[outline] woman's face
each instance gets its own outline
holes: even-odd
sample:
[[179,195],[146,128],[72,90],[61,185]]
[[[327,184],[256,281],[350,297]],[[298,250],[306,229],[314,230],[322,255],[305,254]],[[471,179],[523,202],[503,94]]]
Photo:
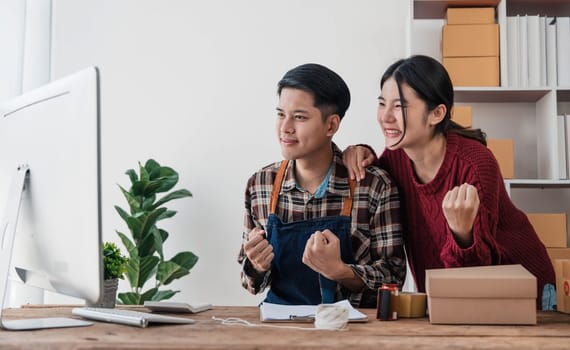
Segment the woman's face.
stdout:
[[[383,85],[379,98],[377,118],[385,138],[385,144],[388,149],[409,148],[416,146],[420,146],[431,137],[432,131],[428,123],[428,119],[429,115],[426,103],[418,97],[415,91],[408,85],[404,83],[401,84],[402,96],[400,97],[397,84],[394,78],[389,78]],[[406,122],[404,125],[404,119],[403,110],[406,109]]]

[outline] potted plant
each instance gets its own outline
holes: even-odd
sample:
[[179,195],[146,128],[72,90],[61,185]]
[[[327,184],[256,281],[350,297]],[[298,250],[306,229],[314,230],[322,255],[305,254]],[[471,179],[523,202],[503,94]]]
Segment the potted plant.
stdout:
[[[125,222],[130,232],[130,237],[120,231],[116,231],[128,252],[128,259],[126,275],[131,287],[131,292],[119,293],[118,298],[123,304],[143,304],[147,300],[158,301],[168,299],[180,291],[162,290],[160,288],[188,274],[199,258],[189,250],[178,253],[168,260],[164,257],[163,246],[169,236],[168,232],[161,228],[157,227],[157,222],[175,216],[176,212],[168,209],[163,205],[172,200],[193,196],[187,189],[181,189],[169,192],[178,182],[179,177],[177,172],[170,167],[162,166],[153,159],[149,159],[144,165],[139,164],[139,170],[138,175],[132,168],[126,171],[131,183],[129,190],[119,186],[129,206],[128,212],[118,206],[114,206],[117,212]],[[144,284],[150,280],[154,280],[152,286],[148,289],[143,291]],[[157,194],[163,194],[159,199]]]
[[104,277],[103,295],[100,302],[94,306],[114,309],[117,295],[118,283],[118,279],[124,279],[124,276],[128,260],[114,242],[104,242],[102,253],[103,257]]

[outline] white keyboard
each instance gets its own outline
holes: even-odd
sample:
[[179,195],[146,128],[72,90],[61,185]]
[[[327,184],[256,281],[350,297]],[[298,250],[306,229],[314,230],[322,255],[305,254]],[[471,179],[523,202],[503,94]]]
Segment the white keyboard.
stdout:
[[176,317],[129,310],[91,307],[84,307],[82,308],[73,308],[72,313],[73,315],[80,316],[85,318],[99,321],[117,323],[141,327],[147,327],[149,323],[160,323],[183,324],[191,324],[196,322],[190,318]]

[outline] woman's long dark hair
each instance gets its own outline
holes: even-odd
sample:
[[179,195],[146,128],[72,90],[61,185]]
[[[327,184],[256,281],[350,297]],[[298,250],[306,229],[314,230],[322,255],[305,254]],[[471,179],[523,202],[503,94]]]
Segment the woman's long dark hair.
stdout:
[[[405,100],[402,94],[401,84],[405,83],[413,89],[417,94],[427,105],[428,111],[432,110],[441,104],[445,105],[447,109],[445,117],[440,123],[436,125],[435,134],[442,133],[453,132],[465,137],[476,140],[486,146],[486,134],[480,129],[466,128],[451,120],[451,112],[453,105],[454,94],[452,82],[447,72],[441,63],[430,57],[422,55],[415,55],[408,58],[399,60],[391,65],[384,73],[381,80],[381,88],[388,79],[393,77],[396,82],[402,104],[405,105]],[[406,132],[406,108],[402,108],[404,129],[402,137],[398,143],[402,140]]]

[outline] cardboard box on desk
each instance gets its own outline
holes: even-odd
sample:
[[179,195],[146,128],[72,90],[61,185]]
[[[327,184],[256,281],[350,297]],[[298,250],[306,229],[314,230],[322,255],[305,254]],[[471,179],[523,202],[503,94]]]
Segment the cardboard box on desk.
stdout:
[[532,225],[543,244],[547,247],[563,248],[567,247],[567,242],[566,213],[527,213],[527,217]]
[[426,270],[426,290],[428,298],[428,306],[430,322],[437,324],[524,324],[531,325],[536,324],[536,308],[537,286],[536,278],[521,265],[499,265],[493,266],[469,267]]
[[554,265],[556,276],[557,302],[557,311],[566,313],[570,313],[570,259],[556,259]]

